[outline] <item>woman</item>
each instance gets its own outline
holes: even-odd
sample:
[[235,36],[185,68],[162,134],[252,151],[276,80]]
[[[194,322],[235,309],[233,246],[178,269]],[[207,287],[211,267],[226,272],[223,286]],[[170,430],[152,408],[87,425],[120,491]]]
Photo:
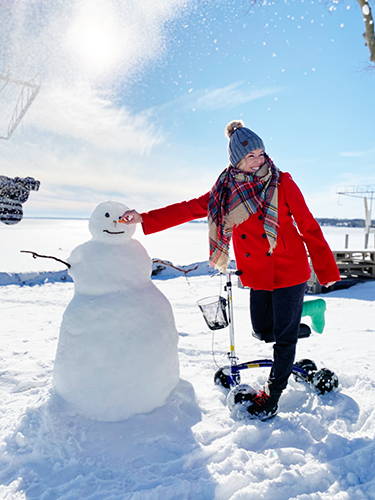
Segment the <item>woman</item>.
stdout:
[[244,286],[250,287],[250,312],[254,331],[259,334],[272,331],[275,339],[273,365],[264,389],[258,393],[248,411],[250,416],[264,420],[277,414],[279,397],[286,386],[293,367],[306,286],[311,272],[305,245],[308,250],[315,272],[321,285],[330,286],[341,278],[333,255],[323,235],[319,225],[310,212],[301,192],[288,173],[281,172],[266,154],[263,141],[257,134],[245,127],[243,121],[231,121],[226,128],[226,134],[229,139],[228,150],[230,164],[221,174],[210,192],[200,197],[141,214],[134,210],[123,213],[123,222],[130,224],[140,222],[146,235],[198,218],[207,216],[209,228],[210,264],[224,272],[229,264],[229,246],[232,239],[237,268],[242,273],[240,278]]

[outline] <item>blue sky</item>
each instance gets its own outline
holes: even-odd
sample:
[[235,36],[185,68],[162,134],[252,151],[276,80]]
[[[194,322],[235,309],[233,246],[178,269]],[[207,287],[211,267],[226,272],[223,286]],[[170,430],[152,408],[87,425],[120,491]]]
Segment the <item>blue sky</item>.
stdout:
[[[0,5],[0,71],[8,70],[14,78],[27,79],[39,72],[42,80],[41,91],[10,139],[0,142],[2,175],[35,177],[41,181],[40,191],[32,194],[24,209],[27,216],[68,216],[88,217],[98,203],[113,198],[141,211],[197,196],[208,191],[227,164],[226,140],[223,127],[232,119],[242,118],[246,125],[263,138],[267,151],[281,170],[290,172],[301,188],[314,215],[318,217],[364,217],[363,200],[337,196],[336,191],[339,186],[375,184],[375,70],[369,70],[369,53],[362,36],[364,25],[359,5],[355,0],[328,2],[309,1],[269,2],[254,6],[249,1],[142,0],[132,1],[90,0],[46,2],[14,0]],[[2,116],[0,126],[6,126],[7,117]],[[5,106],[0,92],[0,108]]]

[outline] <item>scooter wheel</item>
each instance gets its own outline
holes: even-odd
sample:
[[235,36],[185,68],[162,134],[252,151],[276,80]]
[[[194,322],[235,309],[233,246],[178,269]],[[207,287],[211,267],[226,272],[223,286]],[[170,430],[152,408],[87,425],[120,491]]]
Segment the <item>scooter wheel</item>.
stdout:
[[313,379],[314,375],[317,370],[317,367],[313,360],[307,359],[303,359],[295,363],[293,368],[297,367],[308,373],[305,375],[301,373],[297,372],[293,372],[294,378],[297,382],[306,382],[311,383]]
[[230,389],[240,384],[240,375],[238,372],[232,375],[230,366],[224,366],[216,371],[214,377],[214,381],[215,385],[217,385],[226,389]]
[[319,370],[314,374],[312,382],[313,385],[321,395],[327,392],[331,392],[333,390],[338,387],[338,378],[335,373],[328,369],[324,368]]
[[227,405],[231,413],[235,408],[246,409],[253,404],[254,397],[257,395],[257,391],[249,385],[245,384],[240,384],[233,388],[229,393],[227,399]]

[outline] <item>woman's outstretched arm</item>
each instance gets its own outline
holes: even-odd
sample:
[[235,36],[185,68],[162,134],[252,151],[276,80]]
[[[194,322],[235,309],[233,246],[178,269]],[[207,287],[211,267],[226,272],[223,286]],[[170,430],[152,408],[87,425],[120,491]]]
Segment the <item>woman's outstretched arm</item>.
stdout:
[[141,223],[145,234],[150,234],[170,228],[198,218],[202,218],[207,216],[207,211],[208,201],[210,193],[209,192],[200,197],[167,206],[163,208],[153,210],[139,214],[136,210],[129,210],[124,213],[120,221],[126,224]]

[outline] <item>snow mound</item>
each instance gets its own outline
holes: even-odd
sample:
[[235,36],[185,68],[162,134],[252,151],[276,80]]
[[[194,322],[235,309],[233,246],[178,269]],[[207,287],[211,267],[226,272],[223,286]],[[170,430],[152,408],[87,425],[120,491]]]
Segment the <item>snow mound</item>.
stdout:
[[[216,367],[212,357],[212,337],[196,304],[198,298],[217,293],[223,278],[197,277],[190,278],[188,285],[184,277],[157,282],[164,294],[171,299],[180,333],[180,366],[182,379],[168,397],[166,404],[146,414],[139,414],[120,422],[101,422],[83,418],[76,409],[54,394],[51,385],[56,338],[61,316],[73,293],[73,284],[54,283],[39,287],[0,287],[3,332],[0,353],[2,361],[0,395],[0,498],[7,500],[71,499],[156,500],[164,499],[225,500],[369,500],[374,498],[375,478],[373,465],[375,458],[375,383],[373,369],[374,345],[375,283],[360,284],[347,290],[327,293],[326,331],[298,341],[297,358],[312,358],[319,367],[325,366],[337,372],[340,382],[339,391],[320,396],[308,385],[296,382],[292,377],[280,402],[280,411],[274,419],[266,422],[232,419],[226,405],[226,396],[212,383]],[[262,343],[251,337],[248,308],[248,291],[234,287],[236,351],[241,361],[271,357],[272,345]],[[215,357],[220,366],[227,364],[228,331],[215,332],[214,343]],[[268,369],[249,369],[241,372],[242,382],[259,389],[267,379]]]

